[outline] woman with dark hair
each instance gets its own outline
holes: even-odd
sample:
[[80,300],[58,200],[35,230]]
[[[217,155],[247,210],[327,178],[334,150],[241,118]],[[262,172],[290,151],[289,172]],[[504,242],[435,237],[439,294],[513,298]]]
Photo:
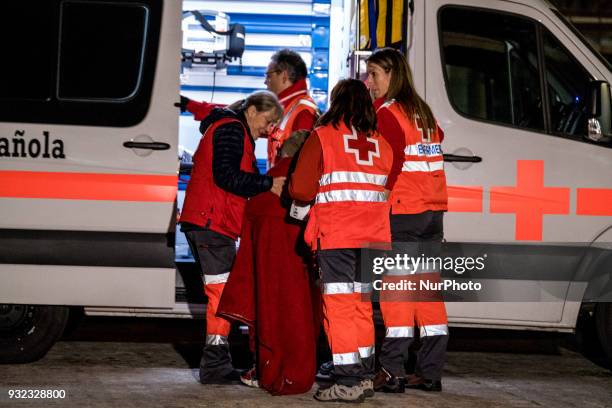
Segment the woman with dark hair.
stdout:
[[216,315],[217,307],[236,254],[235,241],[239,235],[245,206],[248,198],[269,191],[279,196],[286,178],[260,175],[255,165],[255,140],[268,134],[282,117],[282,108],[276,96],[265,90],[250,95],[244,100],[232,105],[233,109],[213,109],[199,126],[203,136],[193,158],[194,163],[180,219],[181,229],[185,234],[193,255],[200,267],[204,282],[204,291],[208,298],[206,317],[206,341],[200,366],[200,382],[205,384],[239,383],[239,374],[232,366],[227,338],[230,331],[230,322]]
[[[367,60],[368,83],[377,111],[378,129],[393,148],[394,160],[390,180],[393,186],[390,197],[391,211],[390,222],[394,248],[403,247],[401,251],[413,257],[438,255],[443,236],[443,212],[447,210],[447,192],[441,145],[443,134],[437,124],[430,108],[415,89],[410,68],[405,57],[396,49],[384,48],[373,53]],[[379,358],[382,368],[375,379],[375,389],[389,392],[403,392],[406,386],[431,391],[441,391],[441,377],[448,338],[447,318],[444,303],[440,301],[413,302],[406,299],[399,302],[385,302],[382,293],[381,308],[386,328],[386,334]],[[415,322],[419,328],[422,346],[418,353],[417,374],[405,378],[404,358],[413,339]],[[410,273],[428,273],[419,277],[423,279],[438,279],[437,271],[418,270]]]
[[290,195],[296,200],[307,202],[315,200],[310,212],[304,240],[316,251],[321,278],[324,320],[324,325],[333,357],[335,384],[328,388],[320,388],[313,397],[321,401],[362,402],[365,397],[374,395],[372,379],[374,372],[374,329],[371,304],[369,300],[370,285],[359,277],[359,249],[369,244],[390,243],[390,236],[386,184],[391,165],[392,153],[390,146],[376,131],[376,115],[367,89],[361,81],[349,79],[338,82],[332,91],[330,109],[319,120],[317,126],[306,142],[298,159],[289,187]]

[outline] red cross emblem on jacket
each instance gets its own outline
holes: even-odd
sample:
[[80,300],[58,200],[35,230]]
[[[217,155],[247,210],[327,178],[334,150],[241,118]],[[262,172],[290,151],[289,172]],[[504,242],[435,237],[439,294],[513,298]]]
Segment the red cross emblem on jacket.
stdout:
[[353,134],[347,134],[343,135],[344,139],[344,149],[347,153],[351,153],[355,155],[357,163],[363,165],[373,165],[373,157],[380,157],[380,152],[378,142],[376,139],[367,137],[362,134],[358,135],[353,128]]

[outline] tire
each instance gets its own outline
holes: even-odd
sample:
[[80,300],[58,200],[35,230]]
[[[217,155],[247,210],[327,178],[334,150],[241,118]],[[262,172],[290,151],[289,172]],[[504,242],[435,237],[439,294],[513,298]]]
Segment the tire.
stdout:
[[69,317],[69,308],[64,306],[47,306],[0,304],[0,363],[27,363],[35,361],[43,357],[60,337],[63,332]]
[[612,303],[602,303],[597,304],[595,308],[595,320],[598,337],[609,366],[612,366]]

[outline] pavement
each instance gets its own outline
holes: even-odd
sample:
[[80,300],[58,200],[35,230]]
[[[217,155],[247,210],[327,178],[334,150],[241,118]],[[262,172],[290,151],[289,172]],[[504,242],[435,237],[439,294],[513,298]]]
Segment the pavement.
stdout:
[[[303,395],[274,397],[261,390],[240,386],[206,386],[199,384],[197,367],[199,344],[192,341],[193,323],[179,322],[179,326],[190,326],[177,331],[176,323],[157,322],[145,323],[146,329],[123,322],[113,327],[111,318],[88,328],[57,343],[42,360],[29,364],[0,366],[0,407],[253,407],[285,407],[322,406],[311,397],[315,389]],[[360,406],[395,407],[445,407],[460,408],[493,407],[612,407],[612,371],[595,364],[578,352],[564,347],[556,341],[538,337],[525,339],[512,332],[506,341],[498,337],[506,332],[496,332],[497,343],[493,351],[485,344],[481,346],[471,338],[463,339],[470,347],[455,346],[449,351],[443,379],[444,392],[434,393],[412,390],[400,395],[378,394]],[[9,390],[49,390],[65,390],[65,398],[9,398]],[[343,404],[327,403],[323,406],[347,406]],[[489,351],[472,351],[481,348]],[[461,344],[460,337],[455,344]]]

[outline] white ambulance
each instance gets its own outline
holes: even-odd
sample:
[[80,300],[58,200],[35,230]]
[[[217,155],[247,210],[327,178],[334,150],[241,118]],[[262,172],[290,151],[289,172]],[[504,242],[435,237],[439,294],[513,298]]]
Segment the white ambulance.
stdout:
[[[70,312],[82,307],[90,314],[165,316],[192,316],[195,309],[176,295],[177,275],[174,252],[178,163],[178,117],[174,103],[178,102],[181,36],[181,2],[177,0],[102,1],[52,0],[28,10],[14,4],[0,5],[0,39],[3,61],[0,65],[0,362],[25,362],[41,357],[61,335]],[[450,325],[573,332],[581,309],[595,312],[602,343],[612,358],[612,247],[612,160],[610,96],[612,69],[549,3],[542,1],[510,0],[415,0],[408,21],[408,57],[418,89],[430,104],[445,133],[446,170],[450,189],[450,210],[445,219],[446,240],[466,256],[487,256],[489,294],[495,292],[505,301],[448,302]],[[330,48],[344,65],[350,33],[332,25],[332,42],[345,37],[346,43]],[[356,13],[356,2],[332,2],[332,12]],[[27,15],[28,30],[17,30]]]

